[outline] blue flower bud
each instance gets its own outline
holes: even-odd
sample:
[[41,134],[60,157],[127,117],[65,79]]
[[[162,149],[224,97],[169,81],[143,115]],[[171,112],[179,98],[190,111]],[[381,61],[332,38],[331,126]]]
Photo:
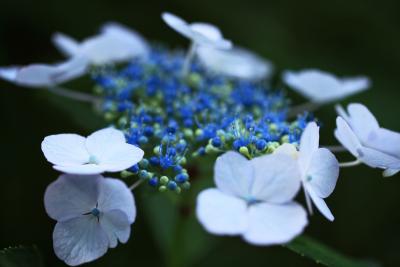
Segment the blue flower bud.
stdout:
[[157,177],[154,177],[150,178],[148,182],[150,186],[156,187],[158,184],[158,179]]
[[167,185],[168,189],[172,190],[170,191],[175,191],[177,187],[177,186],[176,182],[172,181],[169,181]]

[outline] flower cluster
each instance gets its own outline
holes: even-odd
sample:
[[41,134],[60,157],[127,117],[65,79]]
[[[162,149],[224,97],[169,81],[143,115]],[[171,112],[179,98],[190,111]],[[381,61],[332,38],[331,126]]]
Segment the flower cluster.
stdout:
[[288,102],[282,91],[274,90],[261,82],[247,81],[216,75],[208,71],[196,61],[191,62],[189,73],[183,77],[181,73],[184,61],[183,52],[170,52],[165,49],[153,48],[147,61],[136,59],[123,69],[109,68],[98,69],[93,72],[93,77],[97,84],[96,90],[104,99],[102,110],[107,118],[124,131],[128,142],[141,148],[146,151],[146,156],[137,166],[133,166],[129,171],[138,174],[141,178],[148,179],[149,184],[163,191],[167,189],[178,192],[190,186],[185,165],[191,163],[197,157],[210,154],[219,154],[226,151],[235,150],[250,158],[270,153],[283,143],[298,143],[300,135],[308,121],[312,120],[311,116],[305,114],[292,121],[287,121]]
[[[56,33],[52,41],[68,59],[56,65],[34,64],[22,67],[0,67],[0,77],[25,87],[42,88],[63,96],[94,103],[111,127],[97,131],[86,138],[75,134],[63,134],[48,136],[42,141],[42,150],[46,158],[62,175],[46,189],[45,200],[46,213],[57,222],[53,235],[55,254],[72,267],[97,259],[120,242],[125,243],[129,238],[131,224],[135,221],[136,211],[132,190],[144,182],[161,192],[170,191],[178,193],[191,187],[187,166],[198,163],[198,158],[206,156],[216,158],[214,177],[216,188],[205,189],[197,197],[196,214],[199,221],[208,232],[219,235],[241,235],[249,244],[266,245],[287,243],[302,232],[308,223],[306,210],[294,200],[301,187],[305,194],[305,201],[310,214],[314,205],[330,222],[335,219],[324,199],[332,194],[339,176],[339,167],[348,167],[364,163],[370,167],[383,169],[385,177],[393,175],[400,171],[400,134],[380,127],[376,119],[363,104],[350,104],[347,112],[339,105],[335,136],[344,147],[357,158],[354,162],[339,163],[330,149],[319,147],[319,127],[311,112],[317,107],[368,89],[370,82],[367,77],[341,78],[319,70],[310,69],[297,72],[285,71],[282,76],[282,82],[311,101],[293,108],[284,91],[273,86],[270,77],[274,69],[270,62],[243,48],[234,46],[230,40],[225,39],[218,28],[208,23],[189,23],[171,13],[163,13],[162,18],[166,24],[190,40],[191,44],[187,53],[150,44],[136,32],[116,23],[108,23],[102,27],[99,34],[79,42],[64,34]],[[95,83],[94,96],[62,88],[60,84],[89,73]],[[138,176],[137,181],[129,187],[119,179],[102,177],[103,172],[119,172],[122,179],[129,176]]]

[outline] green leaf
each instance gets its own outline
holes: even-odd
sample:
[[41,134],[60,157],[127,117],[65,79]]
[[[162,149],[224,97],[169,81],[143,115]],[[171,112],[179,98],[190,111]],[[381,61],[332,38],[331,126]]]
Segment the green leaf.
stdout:
[[0,267],[44,267],[39,251],[36,246],[27,247],[20,246],[14,247],[6,248],[0,251]]
[[374,262],[358,260],[353,259],[345,256],[337,252],[325,245],[320,243],[312,238],[302,235],[294,240],[290,243],[285,246],[295,252],[301,255],[309,258],[320,264],[331,267],[376,267],[381,266]]

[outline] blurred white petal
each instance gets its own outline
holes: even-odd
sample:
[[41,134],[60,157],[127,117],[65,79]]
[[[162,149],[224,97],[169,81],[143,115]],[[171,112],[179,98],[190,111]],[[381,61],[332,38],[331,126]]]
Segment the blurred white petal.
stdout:
[[306,69],[298,72],[285,71],[283,75],[283,80],[288,86],[316,103],[325,103],[341,99],[351,95],[365,90],[369,88],[371,82],[364,82],[369,79],[365,77],[345,78],[341,79],[329,73],[315,69]]
[[197,54],[201,63],[208,69],[216,73],[241,79],[252,80],[259,80],[267,78],[272,74],[273,68],[272,64],[266,60],[251,52],[242,48],[237,47],[227,50],[216,49],[204,46],[197,49]]

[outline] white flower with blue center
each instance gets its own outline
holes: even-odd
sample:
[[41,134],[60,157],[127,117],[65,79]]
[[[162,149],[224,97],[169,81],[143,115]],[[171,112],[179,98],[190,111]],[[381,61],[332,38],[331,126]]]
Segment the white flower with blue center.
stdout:
[[62,63],[55,64],[51,65],[47,64],[31,64],[26,66],[22,66],[0,67],[0,78],[18,85],[21,86],[33,88],[49,88],[79,77],[86,73],[87,65],[87,61],[84,57],[74,57]]
[[273,67],[271,63],[248,50],[244,49],[245,48],[234,47],[228,50],[215,49],[210,47],[203,46],[198,48],[197,55],[201,63],[208,69],[216,73],[236,78],[256,81],[267,78],[273,73]]
[[311,214],[312,212],[312,207],[310,198],[318,209],[328,220],[333,221],[334,217],[324,200],[326,198],[332,193],[336,185],[339,173],[339,164],[332,152],[325,148],[319,148],[319,128],[315,122],[311,122],[306,127],[301,137],[299,152],[293,144],[285,144],[279,147],[275,152],[277,154],[284,154],[292,156],[293,158],[297,160],[299,171],[301,175],[299,176],[305,193],[308,208]]
[[149,47],[144,38],[134,31],[114,22],[111,22],[104,25],[101,29],[101,33],[95,36],[86,39],[80,43],[67,35],[60,33],[56,33],[53,37],[53,42],[60,51],[65,55],[69,57],[73,57],[78,55],[82,57],[86,57],[91,64],[96,65],[117,63],[130,60],[134,58],[147,58],[149,51]]
[[86,138],[76,134],[62,134],[47,136],[43,141],[41,147],[46,159],[53,164],[55,169],[65,173],[74,174],[97,174],[105,172],[118,172],[129,168],[137,163],[143,158],[144,152],[139,148],[133,145],[127,143],[124,134],[119,130],[111,128],[107,128],[95,132]]
[[294,159],[287,155],[277,154],[263,156],[248,160],[239,153],[230,151],[218,158],[215,165],[214,176],[216,187],[204,190],[197,197],[196,213],[199,221],[208,232],[218,235],[240,235],[248,242],[255,245],[270,245],[287,243],[302,232],[308,222],[305,210],[293,200],[300,187],[298,168]]
[[290,87],[315,103],[321,104],[338,100],[363,91],[370,87],[370,80],[364,76],[348,78],[339,78],[329,73],[315,69],[306,69],[298,72],[288,71],[283,72],[283,81]]
[[335,131],[335,135],[339,142],[354,156],[360,161],[373,168],[380,168],[385,170],[383,176],[391,176],[400,171],[400,133],[396,132],[380,127],[378,122],[372,113],[363,104],[354,103],[347,106],[347,112],[339,105],[337,109],[339,116],[336,121],[338,127]]
[[49,185],[45,193],[44,200],[46,211],[51,218],[57,221],[53,234],[53,246],[56,255],[67,264],[71,266],[75,266],[92,261],[102,256],[107,252],[108,248],[113,248],[117,246],[118,242],[126,243],[130,236],[130,228],[136,217],[136,208],[133,196],[131,192],[124,183],[116,179],[104,178],[100,175],[85,176],[69,175],[61,175],[57,180]]
[[222,34],[218,28],[212,24],[200,22],[196,23],[189,23],[185,21],[181,18],[171,13],[166,12],[162,14],[162,18],[167,25],[176,31],[192,41],[193,44],[201,46],[206,46],[221,49],[231,49],[232,45],[231,41],[224,39]]

